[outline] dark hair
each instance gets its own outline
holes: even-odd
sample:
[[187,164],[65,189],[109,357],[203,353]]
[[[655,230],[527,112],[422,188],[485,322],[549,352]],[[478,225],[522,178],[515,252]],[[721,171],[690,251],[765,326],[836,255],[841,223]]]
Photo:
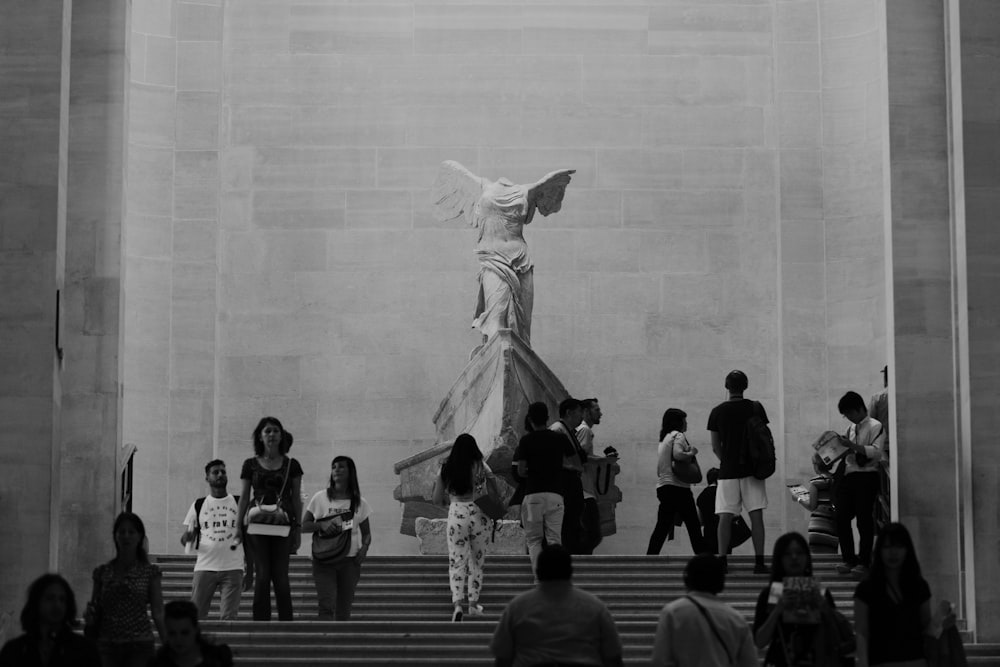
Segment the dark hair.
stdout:
[[221,465],[221,466],[225,466],[224,460],[219,459],[215,459],[205,464],[205,470],[206,476],[210,472],[211,468]]
[[734,392],[742,392],[746,390],[749,384],[748,377],[743,371],[738,370],[734,370],[727,374],[725,381],[725,388]]
[[581,399],[580,402],[581,406],[584,410],[588,410],[592,408],[596,404],[599,402],[597,398],[589,398],[585,399]]
[[280,439],[279,448],[281,454],[285,454],[291,445],[292,439],[291,437],[286,438],[286,432],[282,424],[277,418],[270,416],[265,416],[259,421],[252,434],[252,438],[254,450],[256,456],[263,456],[264,452],[264,447],[262,437],[262,433],[264,429],[268,424],[272,424],[278,427],[282,433],[282,438]]
[[534,431],[534,426],[530,418],[530,415],[526,414],[524,420],[524,430],[526,433]]
[[716,594],[720,593],[725,587],[725,568],[721,559],[711,554],[700,554],[691,558],[686,565],[684,571],[684,583],[686,588],[690,590]]
[[[212,653],[217,650],[214,644],[206,639],[202,634],[199,622],[197,606],[191,600],[175,600],[164,604],[164,618],[174,620],[190,620],[195,631],[196,641],[204,653],[203,658],[207,661]],[[169,656],[169,646],[163,644],[156,654],[162,658]]]
[[529,420],[534,424],[547,424],[549,417],[549,411],[547,405],[543,402],[536,402],[529,405],[526,417]]
[[838,411],[844,416],[848,411],[859,410],[867,412],[867,409],[863,398],[856,392],[852,391],[847,391],[840,399],[838,403]]
[[40,633],[40,626],[39,609],[41,600],[46,590],[53,585],[58,585],[63,587],[66,598],[66,612],[61,629],[72,627],[77,615],[77,607],[74,593],[67,580],[57,573],[48,573],[34,580],[28,588],[26,603],[22,610],[20,617],[21,625],[24,632],[29,635],[35,636]]
[[[334,464],[341,462],[346,463],[349,473],[348,489],[350,496],[351,504],[350,508],[352,512],[356,512],[360,506],[361,498],[357,476],[356,464],[352,458],[343,455],[334,457],[331,463],[331,470]],[[329,484],[327,490],[327,496],[328,500],[333,500],[334,487],[332,471],[329,478]]]
[[718,468],[713,467],[707,471],[706,476],[706,480],[708,485],[715,485],[718,483],[719,477],[720,472]]
[[449,455],[441,468],[441,476],[445,489],[455,495],[464,495],[473,491],[473,470],[476,464],[483,462],[483,456],[474,437],[464,432],[456,438]]
[[904,595],[923,580],[921,570],[910,533],[902,523],[892,522],[885,525],[879,533],[876,539],[873,552],[873,559],[869,577],[880,591],[885,584],[886,578],[885,567],[881,557],[881,550],[887,546],[902,546],[906,548],[907,553],[900,570],[900,588]]
[[659,440],[662,440],[669,432],[681,430],[687,415],[684,411],[676,408],[669,408],[664,413],[662,419]]
[[145,548],[146,532],[143,522],[139,516],[131,512],[121,512],[116,518],[113,525],[112,534],[115,545],[115,549],[116,553],[115,560],[119,557],[119,547],[116,539],[114,539],[121,525],[127,522],[131,523],[141,537],[137,550],[137,557],[140,562],[148,563],[148,556]]
[[560,418],[565,417],[570,412],[581,407],[581,401],[571,397],[560,402],[558,409]]
[[570,553],[560,544],[552,544],[544,547],[537,558],[536,569],[536,575],[539,582],[550,581],[569,581],[572,577],[572,559]]
[[780,536],[774,544],[770,577],[771,582],[782,581],[787,576],[784,570],[783,559],[784,554],[794,542],[798,542],[806,554],[806,564],[804,575],[808,577],[812,576],[813,568],[811,554],[807,540],[799,532],[789,532]]

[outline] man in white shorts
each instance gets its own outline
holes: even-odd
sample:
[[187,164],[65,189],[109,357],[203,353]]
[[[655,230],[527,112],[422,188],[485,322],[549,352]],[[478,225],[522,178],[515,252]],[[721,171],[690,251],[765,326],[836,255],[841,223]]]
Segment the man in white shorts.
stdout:
[[768,570],[764,562],[764,549],[765,533],[762,513],[767,506],[765,482],[754,477],[749,463],[740,463],[740,455],[748,445],[747,439],[748,435],[747,423],[755,413],[767,423],[766,413],[760,403],[743,398],[743,394],[749,383],[746,374],[738,370],[733,370],[726,376],[725,385],[730,399],[714,407],[710,414],[707,427],[711,434],[712,449],[720,461],[715,510],[719,517],[718,534],[718,552],[725,563],[730,541],[732,519],[744,509],[748,511],[751,521],[752,542],[755,554],[754,574],[767,574]]

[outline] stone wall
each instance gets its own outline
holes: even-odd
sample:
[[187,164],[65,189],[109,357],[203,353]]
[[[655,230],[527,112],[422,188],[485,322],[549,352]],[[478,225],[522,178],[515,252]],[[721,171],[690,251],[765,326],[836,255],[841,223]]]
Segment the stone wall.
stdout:
[[[139,510],[149,515],[154,550],[174,549],[183,509],[202,489],[202,461],[217,454],[229,462],[233,488],[257,418],[273,413],[294,433],[307,494],[320,489],[334,453],[355,456],[364,493],[373,507],[376,553],[414,552],[416,541],[396,534],[399,514],[391,463],[433,444],[431,417],[478,340],[470,325],[476,291],[475,230],[432,219],[426,197],[440,161],[455,158],[479,174],[526,182],[560,166],[578,169],[560,214],[535,220],[525,233],[536,265],[533,347],[574,395],[600,397],[606,417],[596,430],[599,446],[614,444],[621,453],[619,531],[600,551],[642,552],[655,518],[655,436],[665,407],[688,410],[692,440],[712,462],[704,426],[710,408],[724,397],[723,376],[736,366],[749,372],[752,395],[769,407],[779,444],[790,443],[781,470],[792,480],[810,473],[804,446],[819,431],[842,424],[833,407],[843,390],[874,391],[885,355],[881,348],[881,191],[870,186],[881,157],[876,125],[879,39],[871,2],[637,3],[534,5],[335,4],[306,2],[158,3],[166,27],[132,26],[146,41],[145,79],[132,75],[132,88],[156,96],[155,112],[173,108],[174,135],[164,117],[150,136],[164,167],[148,181],[162,189],[148,217],[130,217],[129,226],[145,225],[155,257],[125,280],[131,321],[126,330],[126,440],[139,445]],[[771,481],[770,535],[805,526],[805,513],[785,510],[784,477]],[[153,43],[177,63],[176,79],[150,80]],[[134,130],[148,121],[138,112],[130,121],[130,142],[141,143]],[[129,257],[150,259],[128,235]],[[185,67],[196,73],[188,92],[181,83]]]

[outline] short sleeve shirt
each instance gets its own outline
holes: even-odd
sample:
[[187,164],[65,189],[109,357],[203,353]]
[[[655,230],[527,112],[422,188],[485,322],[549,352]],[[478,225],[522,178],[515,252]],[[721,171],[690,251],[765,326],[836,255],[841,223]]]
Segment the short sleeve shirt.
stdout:
[[150,597],[150,588],[154,580],[159,581],[162,575],[158,565],[136,561],[124,573],[116,572],[112,564],[108,563],[99,566],[94,570],[93,578],[100,591],[97,602],[101,616],[99,642],[124,642],[152,640],[153,638],[149,613]]
[[[286,457],[281,468],[274,470],[269,470],[260,465],[256,457],[251,457],[244,461],[241,471],[240,479],[250,479],[253,491],[253,499],[264,504],[278,504],[278,496],[280,491],[283,505],[287,504],[287,508],[291,508],[292,480],[303,475],[303,471],[298,461],[293,458]],[[287,484],[284,478],[287,470],[288,477]]]
[[516,455],[519,459],[525,461],[527,469],[527,480],[525,494],[530,494],[547,492],[562,493],[561,474],[564,457],[574,456],[575,451],[571,442],[563,434],[549,430],[543,429],[530,432],[521,438]]
[[[341,516],[348,517],[351,512],[349,499],[339,499],[329,500],[325,488],[313,495],[308,504],[306,510],[316,519]],[[360,527],[361,523],[368,519],[371,513],[371,509],[366,500],[362,497],[358,508],[353,517],[353,523],[351,539],[351,546],[347,557],[354,557],[360,549],[362,537]],[[334,522],[339,521],[335,517]]]
[[[720,479],[736,479],[753,476],[752,466],[748,462],[740,465],[740,455],[747,445],[747,423],[754,414],[755,402],[748,399],[723,402],[712,409],[708,421],[707,430],[719,433],[721,441]],[[762,405],[760,405],[760,416],[768,423],[767,415]]]
[[870,578],[859,583],[855,590],[854,597],[868,605],[869,630],[868,635],[869,664],[899,661],[918,660],[924,658],[923,643],[923,631],[920,615],[920,608],[932,595],[926,580],[921,579],[908,590],[904,590],[901,602],[897,602],[890,597],[884,586],[875,585]]
[[242,570],[244,563],[243,547],[235,541],[239,531],[237,515],[239,505],[231,494],[223,498],[205,497],[197,521],[195,515],[195,502],[191,505],[183,523],[188,530],[193,530],[197,524],[201,528],[196,553],[195,571],[223,571]]

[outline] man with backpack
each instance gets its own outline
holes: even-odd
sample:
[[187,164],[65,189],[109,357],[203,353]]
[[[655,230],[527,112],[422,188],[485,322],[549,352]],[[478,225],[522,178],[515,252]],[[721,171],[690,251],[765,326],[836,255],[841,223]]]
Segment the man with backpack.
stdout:
[[707,426],[710,432],[713,451],[720,461],[715,511],[719,518],[718,529],[718,552],[725,566],[730,542],[733,518],[746,508],[751,518],[751,534],[755,555],[754,574],[767,574],[769,571],[764,562],[764,546],[765,536],[762,512],[768,506],[764,479],[775,471],[773,440],[767,427],[768,419],[763,406],[758,402],[745,399],[743,395],[749,384],[746,374],[739,370],[733,370],[727,376],[724,383],[730,397],[711,411]]
[[244,567],[244,554],[241,531],[238,521],[238,508],[239,498],[228,493],[228,479],[224,461],[216,459],[205,465],[205,472],[210,492],[209,496],[197,499],[191,506],[184,521],[185,531],[181,537],[181,544],[197,555],[192,583],[192,600],[198,609],[199,618],[206,619],[213,594],[219,589],[221,596],[221,620],[233,620],[237,618],[241,597]]

